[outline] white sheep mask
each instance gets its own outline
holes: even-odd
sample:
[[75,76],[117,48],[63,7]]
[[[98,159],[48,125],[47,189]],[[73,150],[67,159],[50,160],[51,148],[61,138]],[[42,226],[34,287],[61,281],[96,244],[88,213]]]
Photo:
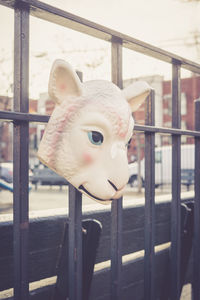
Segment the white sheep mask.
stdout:
[[40,161],[60,175],[67,179],[74,187],[94,200],[104,203],[108,203],[112,200],[120,198],[128,181],[129,176],[127,154],[127,145],[133,133],[134,121],[131,113],[138,109],[138,108],[148,95],[150,91],[150,86],[145,82],[137,81],[121,91],[114,83],[103,80],[95,80],[81,83],[76,73],[69,64],[62,60],[56,60],[53,65],[51,70],[49,82],[49,95],[51,99],[55,101],[56,105],[48,123],[41,141],[38,152],[38,157]]

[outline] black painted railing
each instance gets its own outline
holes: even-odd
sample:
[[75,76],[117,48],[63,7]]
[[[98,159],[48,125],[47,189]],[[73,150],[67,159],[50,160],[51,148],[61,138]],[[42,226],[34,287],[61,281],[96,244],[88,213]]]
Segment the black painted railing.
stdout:
[[[69,13],[36,0],[0,0],[0,4],[13,9],[15,13],[14,34],[14,107],[12,112],[0,111],[0,120],[12,121],[14,125],[13,146],[14,180],[14,300],[28,300],[29,296],[28,267],[28,242],[29,230],[28,207],[28,163],[29,151],[28,147],[30,122],[47,122],[50,117],[43,115],[35,115],[29,114],[29,79],[29,21],[30,15],[111,42],[111,49],[112,81],[122,89],[122,51],[124,47],[168,63],[172,64],[172,128],[155,127],[154,118],[154,92],[149,98],[146,105],[145,125],[136,125],[134,129],[145,133],[145,183],[146,187],[145,196],[145,258],[144,271],[145,293],[145,300],[155,300],[155,262],[154,258],[155,230],[155,196],[154,185],[155,166],[154,149],[155,133],[163,133],[172,135],[172,159],[173,163],[172,172],[171,236],[171,300],[179,299],[180,283],[180,250],[181,246],[180,227],[180,166],[180,145],[181,135],[195,136],[195,209],[194,232],[194,265],[193,300],[200,300],[200,261],[199,257],[200,249],[200,125],[200,99],[195,102],[196,121],[195,130],[181,130],[180,125],[181,116],[180,107],[180,72],[181,68],[200,74],[200,65],[196,63],[183,58],[128,36]],[[82,203],[81,194],[70,185],[69,192],[69,236],[70,300],[81,300],[82,287],[81,276],[81,257],[82,253],[81,228]],[[122,289],[122,257],[121,253],[122,243],[122,208],[123,198],[112,203],[111,212],[111,300],[123,300]]]

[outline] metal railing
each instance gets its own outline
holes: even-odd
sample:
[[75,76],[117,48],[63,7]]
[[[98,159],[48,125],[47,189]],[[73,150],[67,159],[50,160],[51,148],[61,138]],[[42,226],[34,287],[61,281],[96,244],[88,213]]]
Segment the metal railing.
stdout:
[[[155,255],[154,251],[155,235],[155,199],[154,182],[155,166],[154,149],[155,133],[166,133],[171,135],[173,147],[172,158],[173,163],[172,178],[171,242],[171,300],[179,299],[180,283],[180,200],[180,143],[181,135],[188,135],[195,138],[195,195],[194,248],[194,265],[193,300],[200,300],[200,261],[199,257],[200,249],[200,126],[200,100],[195,101],[196,121],[195,130],[181,130],[180,125],[180,69],[183,68],[191,71],[200,74],[200,65],[151,45],[69,13],[36,0],[0,0],[0,4],[13,9],[15,13],[14,36],[14,110],[10,112],[0,110],[0,120],[12,121],[14,125],[13,143],[14,147],[13,156],[14,168],[14,300],[25,300],[29,299],[28,264],[28,238],[29,230],[28,207],[28,163],[29,151],[28,147],[30,122],[47,122],[50,117],[43,115],[37,115],[29,114],[29,82],[28,78],[29,72],[29,16],[31,15],[60,25],[110,42],[112,50],[112,81],[122,88],[122,51],[124,47],[172,64],[172,128],[155,127],[154,116],[154,93],[146,104],[146,116],[145,125],[136,125],[134,129],[145,133],[145,168],[146,172],[145,177],[145,264],[144,268],[145,300],[155,300]],[[81,278],[82,271],[81,260],[82,251],[81,230],[81,221],[82,207],[81,194],[70,185],[69,194],[69,236],[70,300],[81,300],[82,283]],[[121,249],[122,241],[122,199],[112,202],[111,213],[111,300],[122,300],[122,253]]]

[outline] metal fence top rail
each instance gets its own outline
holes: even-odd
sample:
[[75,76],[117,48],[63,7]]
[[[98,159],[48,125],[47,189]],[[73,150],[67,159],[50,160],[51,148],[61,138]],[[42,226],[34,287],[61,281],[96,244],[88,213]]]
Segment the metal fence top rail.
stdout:
[[36,0],[0,0],[0,4],[9,7],[13,8],[21,5],[29,7],[31,15],[51,22],[95,37],[107,41],[111,41],[115,40],[123,44],[124,47],[155,58],[165,62],[170,63],[180,64],[182,68],[186,69],[193,72],[200,74],[200,65],[194,62],[159,48],[116,31],[93,22],[52,6]]

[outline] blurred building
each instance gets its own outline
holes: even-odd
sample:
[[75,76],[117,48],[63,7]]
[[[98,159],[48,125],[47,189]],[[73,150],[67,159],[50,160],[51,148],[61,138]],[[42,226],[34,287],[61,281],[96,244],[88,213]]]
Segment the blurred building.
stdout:
[[[172,104],[171,85],[171,81],[163,81],[161,76],[152,76],[150,77],[142,78],[125,81],[125,86],[134,81],[142,79],[146,81],[154,88],[156,92],[155,99],[155,125],[163,127],[172,127]],[[200,76],[191,76],[193,77],[185,78],[181,79],[181,128],[184,129],[190,130],[194,129],[194,101],[200,97]],[[131,162],[133,157],[138,157],[138,147],[139,149],[139,157],[142,159],[144,156],[144,134],[139,133],[134,133],[132,141],[129,147],[128,157]],[[155,140],[155,144],[158,148],[158,146],[167,145],[171,144],[171,137],[165,135],[157,134]],[[134,118],[136,123],[140,124],[144,124],[145,116],[144,105],[142,105],[139,110],[134,113]],[[182,136],[181,143],[185,144],[189,144],[194,143],[194,139],[187,136]]]
[[[0,161],[12,161],[13,159],[13,124],[10,122],[5,122],[1,121],[0,124]],[[37,128],[35,124],[30,124],[29,134],[30,152],[30,156],[31,158],[35,154],[34,149],[35,145],[35,141],[37,134]],[[11,111],[12,109],[13,99],[10,97],[4,96],[0,96],[0,110]],[[36,100],[30,99],[29,104],[29,112],[33,114],[33,113],[37,113],[37,111],[38,101]]]
[[[185,78],[181,79],[181,129],[193,130],[195,127],[194,121],[195,113],[195,108],[194,101],[200,97],[200,76],[195,76],[195,75],[189,78]],[[171,127],[172,121],[172,108],[171,85],[171,81],[164,81],[163,84],[163,127]],[[181,142],[184,143],[194,143],[193,138],[187,136],[183,136]],[[163,143],[168,144],[169,142],[169,137],[163,137]]]
[[[6,160],[7,162],[12,155],[12,147],[10,146],[10,142],[11,128],[10,123],[6,122],[0,122],[0,161]],[[10,98],[6,96],[0,96],[0,110],[4,110],[9,111],[11,110],[11,103],[12,103]]]

